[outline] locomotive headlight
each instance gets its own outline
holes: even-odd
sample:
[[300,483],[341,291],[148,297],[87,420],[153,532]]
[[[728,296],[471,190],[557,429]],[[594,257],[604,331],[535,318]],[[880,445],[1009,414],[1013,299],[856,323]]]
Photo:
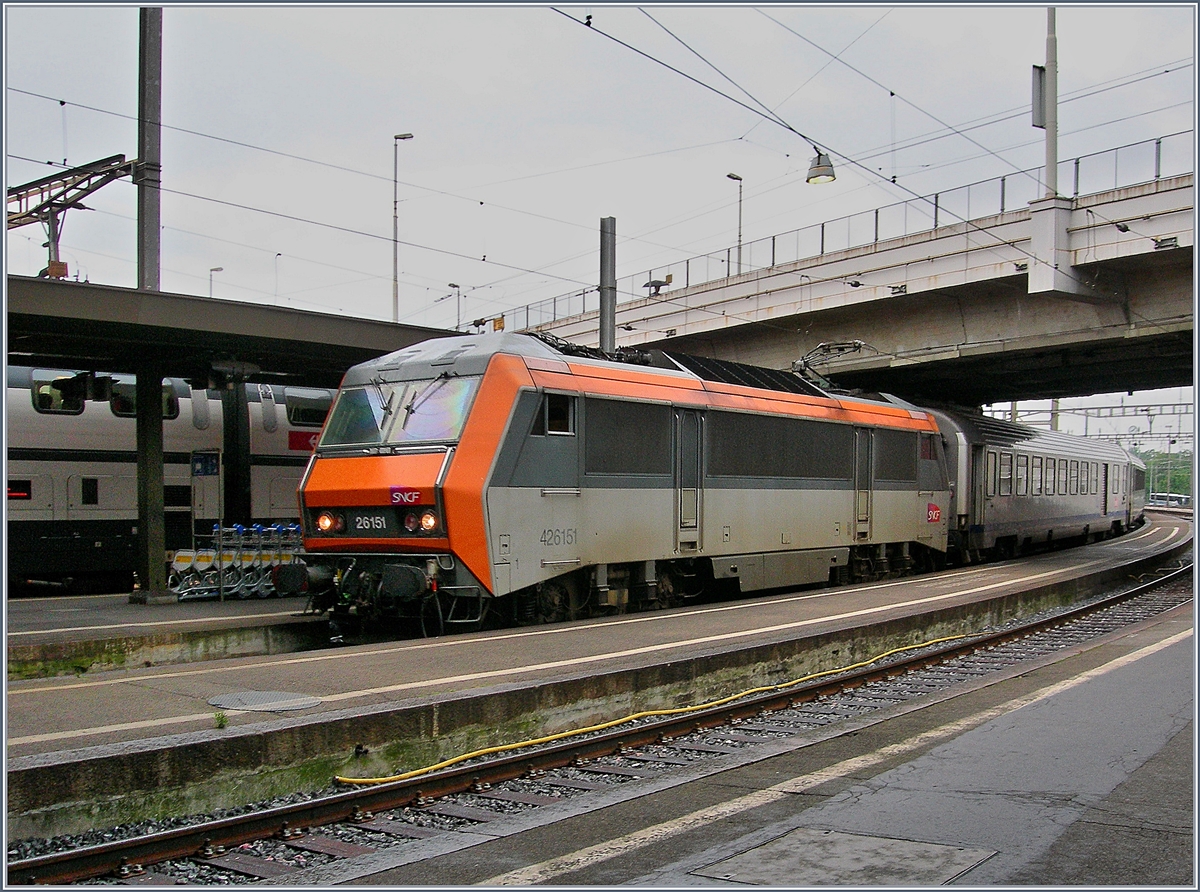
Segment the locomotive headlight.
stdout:
[[345,529],[345,518],[341,515],[326,511],[321,513],[318,517],[316,523],[318,530],[323,533],[338,532],[343,532]]
[[420,524],[422,531],[427,533],[432,532],[438,528],[438,516],[432,511],[425,511],[420,518]]
[[404,527],[409,532],[416,532],[419,526],[419,519],[416,513],[409,512],[404,519]]

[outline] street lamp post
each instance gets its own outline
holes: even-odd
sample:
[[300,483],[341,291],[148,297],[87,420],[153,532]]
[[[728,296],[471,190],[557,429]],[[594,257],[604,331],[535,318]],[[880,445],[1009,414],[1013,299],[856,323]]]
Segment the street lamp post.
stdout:
[[456,301],[456,326],[455,331],[458,332],[461,327],[461,290],[459,285],[454,283],[448,283],[448,287],[455,289]]
[[398,322],[398,145],[399,141],[413,138],[413,133],[403,133],[394,135],[393,194],[393,290],[392,301],[393,305],[392,322]]
[[738,220],[737,243],[737,273],[741,275],[742,269],[742,208],[743,186],[742,177],[735,173],[729,173],[726,177],[738,183]]
[[213,274],[224,271],[222,267],[215,267],[209,269],[209,297],[213,298]]

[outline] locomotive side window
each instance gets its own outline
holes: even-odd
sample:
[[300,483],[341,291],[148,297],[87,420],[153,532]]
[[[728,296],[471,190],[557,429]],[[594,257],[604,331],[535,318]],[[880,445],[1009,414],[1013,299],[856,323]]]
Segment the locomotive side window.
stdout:
[[941,447],[940,438],[934,435],[922,433],[920,437],[920,460],[918,470],[918,486],[921,491],[946,489],[947,483],[941,458]]
[[986,485],[986,493],[988,497],[994,497],[997,492],[997,453],[992,451],[987,452]]
[[1018,455],[1016,460],[1017,468],[1016,483],[1017,481],[1017,495],[1024,496],[1029,495],[1028,469],[1029,471],[1029,457],[1026,455]]
[[1001,496],[1011,496],[1013,492],[1013,455],[1004,451],[1000,456],[999,481],[998,494]]
[[574,398],[566,394],[546,393],[543,397],[538,409],[531,432],[531,436],[562,435],[575,435],[575,423]]
[[68,383],[73,377],[35,370],[33,374],[32,397],[34,407],[37,412],[44,414],[64,414],[77,415],[82,413],[84,409],[85,393],[80,390],[67,388]]
[[322,427],[331,406],[331,397],[327,392],[289,387],[285,390],[285,406],[289,425],[301,427]]
[[99,506],[99,482],[98,478],[85,477],[81,479],[81,493],[80,504],[87,506]]
[[[136,406],[135,383],[126,381],[124,382],[113,380],[110,402],[110,407],[113,414],[119,417],[136,417]],[[162,392],[162,417],[168,420],[178,418],[180,412],[179,401],[173,386],[170,382],[164,382]]]
[[1032,456],[1031,461],[1030,481],[1031,489],[1031,495],[1036,496],[1041,495],[1043,491],[1043,456]]
[[1044,490],[1046,495],[1053,495],[1055,492],[1056,466],[1056,459],[1047,457],[1045,460],[1045,486]]

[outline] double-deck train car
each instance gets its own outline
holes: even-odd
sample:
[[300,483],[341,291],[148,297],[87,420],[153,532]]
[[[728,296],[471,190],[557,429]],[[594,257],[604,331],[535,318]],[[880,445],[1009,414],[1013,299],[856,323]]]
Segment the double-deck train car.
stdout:
[[[7,552],[9,585],[29,580],[62,584],[76,591],[94,588],[129,589],[135,564],[137,504],[134,377],[67,370],[9,367],[7,385]],[[250,519],[264,523],[296,520],[296,487],[332,400],[331,390],[266,384],[246,384],[244,402]],[[164,426],[164,494],[168,551],[191,546],[194,532],[207,533],[229,507],[223,491],[226,469],[216,476],[191,476],[191,456],[196,451],[219,451],[227,447],[222,391],[193,388],[182,379],[164,379],[162,395]]]
[[348,371],[299,490],[308,569],[294,568],[290,586],[304,582],[338,627],[350,619],[369,624],[392,617],[419,615],[425,633],[455,626],[478,627],[491,610],[516,623],[548,622],[577,616],[675,604],[715,586],[750,592],[782,586],[878,579],[1065,539],[1118,533],[1139,522],[1145,487],[1141,464],[1118,448],[949,411],[924,409],[890,397],[871,399],[831,395],[794,374],[658,351],[605,354],[538,336],[509,334],[427,341]]

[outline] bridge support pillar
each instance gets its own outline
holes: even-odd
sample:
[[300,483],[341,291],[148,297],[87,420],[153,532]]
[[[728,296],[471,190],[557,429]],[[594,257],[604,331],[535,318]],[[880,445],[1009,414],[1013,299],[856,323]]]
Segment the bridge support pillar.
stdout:
[[1087,294],[1090,290],[1072,273],[1071,256],[1068,235],[1068,226],[1073,204],[1071,199],[1056,195],[1029,202],[1031,216],[1030,245],[1033,258],[1030,262],[1028,273],[1028,290],[1030,294],[1049,292],[1057,292],[1069,294]]

